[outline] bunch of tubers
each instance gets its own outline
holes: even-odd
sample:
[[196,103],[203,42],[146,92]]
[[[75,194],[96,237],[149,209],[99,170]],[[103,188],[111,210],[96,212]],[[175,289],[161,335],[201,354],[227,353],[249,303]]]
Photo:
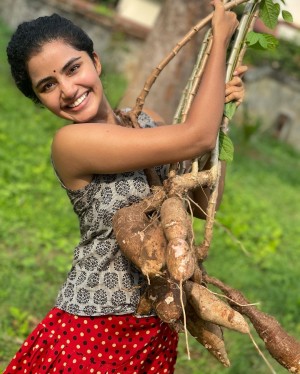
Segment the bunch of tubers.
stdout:
[[[159,317],[163,321],[179,332],[184,331],[184,317],[186,317],[186,326],[188,330],[197,340],[226,366],[229,366],[229,361],[226,353],[221,326],[233,329],[243,333],[249,333],[248,325],[240,313],[236,311],[209,291],[203,283],[201,265],[194,250],[192,220],[187,211],[182,198],[174,194],[168,195],[163,187],[161,188],[156,187],[156,193],[140,202],[121,209],[116,213],[113,219],[114,232],[122,252],[145,276],[148,280],[148,285],[145,292],[141,297],[137,312],[140,315],[146,315],[154,311]],[[160,194],[160,198],[153,198],[153,196]],[[156,201],[154,205],[150,200]]]
[[[277,321],[272,317],[260,311],[248,302],[242,294],[207,274],[203,266],[203,256],[199,255],[194,244],[192,220],[184,204],[184,195],[188,189],[179,188],[180,193],[175,193],[174,184],[178,188],[180,176],[176,176],[174,183],[168,179],[163,186],[157,186],[153,188],[153,193],[143,200],[130,206],[121,209],[113,216],[113,229],[121,250],[125,255],[144,275],[148,281],[146,290],[141,296],[137,314],[146,315],[154,311],[160,319],[178,332],[183,332],[186,328],[192,336],[226,367],[230,365],[224,342],[222,328],[226,328],[250,335],[249,325],[243,315],[247,316],[258,333],[263,340],[268,351],[278,362],[292,373],[300,373],[300,343],[286,333]],[[208,288],[209,283],[216,286],[226,295],[228,302],[223,301]],[[199,180],[208,182],[210,170],[199,172]],[[190,174],[185,174],[184,179],[193,178]]]

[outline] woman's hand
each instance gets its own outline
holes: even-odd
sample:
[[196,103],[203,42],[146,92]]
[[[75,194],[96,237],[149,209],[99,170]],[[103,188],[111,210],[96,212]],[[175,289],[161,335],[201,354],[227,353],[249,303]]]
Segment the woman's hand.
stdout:
[[234,12],[226,11],[225,10],[223,2],[220,0],[212,0],[211,3],[215,10],[213,15],[212,22],[212,27],[214,40],[222,41],[225,45],[227,47],[233,34],[235,31],[239,23],[236,15]]
[[243,74],[248,70],[247,66],[239,66],[235,71],[233,75],[233,78],[226,84],[225,91],[225,103],[232,102],[230,101],[235,101],[237,106],[239,106],[243,101],[245,94],[244,84],[242,80],[242,78]]

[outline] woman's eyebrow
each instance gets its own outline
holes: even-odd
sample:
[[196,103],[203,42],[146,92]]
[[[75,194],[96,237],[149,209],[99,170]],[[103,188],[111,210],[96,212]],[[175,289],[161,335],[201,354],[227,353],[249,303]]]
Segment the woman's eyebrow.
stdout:
[[[63,74],[72,64],[80,59],[81,59],[80,55],[79,57],[74,57],[69,60],[62,68],[60,71],[61,74]],[[34,87],[37,89],[43,84],[47,82],[53,78],[52,76],[48,76],[44,78],[43,78],[37,82],[36,86]]]
[[82,58],[81,57],[80,55],[79,57],[75,57],[70,59],[62,68],[60,71],[60,73],[64,73],[73,63]]

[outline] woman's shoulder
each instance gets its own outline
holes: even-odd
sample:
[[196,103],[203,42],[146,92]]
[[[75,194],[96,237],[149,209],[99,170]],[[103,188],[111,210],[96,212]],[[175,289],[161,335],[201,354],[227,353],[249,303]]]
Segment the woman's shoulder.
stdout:
[[76,133],[77,131],[78,133],[79,128],[83,128],[81,124],[68,124],[63,126],[55,132],[55,133],[52,140],[52,147],[53,147],[58,144],[66,142],[70,137],[71,135]]

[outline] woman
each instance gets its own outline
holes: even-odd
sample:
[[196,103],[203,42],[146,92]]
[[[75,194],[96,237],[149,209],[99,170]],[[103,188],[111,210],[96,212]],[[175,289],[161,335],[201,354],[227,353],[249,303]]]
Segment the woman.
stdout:
[[27,339],[6,369],[4,374],[13,373],[173,373],[176,359],[177,334],[153,314],[141,317],[135,315],[140,293],[145,283],[144,277],[121,253],[112,231],[112,217],[119,208],[138,201],[150,193],[143,169],[154,167],[163,180],[166,176],[164,165],[194,158],[209,151],[214,147],[223,111],[224,101],[242,101],[245,92],[239,76],[247,69],[241,66],[224,92],[226,50],[232,35],[238,24],[234,13],[226,12],[221,0],[213,0],[215,10],[212,23],[214,39],[210,57],[197,94],[185,122],[174,126],[155,126],[160,117],[151,111],[151,117],[144,112],[139,116],[140,130],[121,126],[122,119],[115,114],[104,95],[100,79],[101,71],[100,59],[93,49],[93,43],[84,32],[69,21],[57,15],[43,17],[19,25],[8,46],[7,52],[12,74],[19,89],[36,103],[40,103],[56,115],[72,122],[59,130],[53,139],[51,156],[56,173],[67,193],[80,222],[81,239],[74,252],[74,258],[71,269],[58,295],[55,306]]

